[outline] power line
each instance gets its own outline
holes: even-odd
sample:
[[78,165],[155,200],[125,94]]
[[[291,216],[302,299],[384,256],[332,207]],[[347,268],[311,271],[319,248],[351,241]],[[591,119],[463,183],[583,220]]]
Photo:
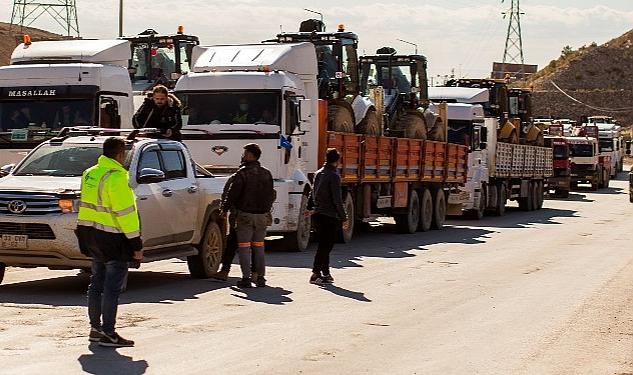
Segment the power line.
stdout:
[[573,97],[561,88],[552,80],[550,80],[551,84],[559,91],[564,95],[574,102],[587,107],[594,110],[602,112],[609,112],[613,113],[624,112],[633,112],[633,107],[617,108],[605,108],[593,106],[585,103]]

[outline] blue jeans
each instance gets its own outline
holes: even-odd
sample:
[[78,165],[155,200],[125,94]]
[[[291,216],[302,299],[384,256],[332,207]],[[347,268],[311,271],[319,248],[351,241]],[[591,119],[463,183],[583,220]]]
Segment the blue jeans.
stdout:
[[91,327],[97,329],[101,330],[107,334],[113,334],[115,331],[115,327],[119,296],[126,276],[128,272],[128,263],[124,261],[118,261],[114,260],[105,262],[93,259],[91,280],[88,291],[88,311]]

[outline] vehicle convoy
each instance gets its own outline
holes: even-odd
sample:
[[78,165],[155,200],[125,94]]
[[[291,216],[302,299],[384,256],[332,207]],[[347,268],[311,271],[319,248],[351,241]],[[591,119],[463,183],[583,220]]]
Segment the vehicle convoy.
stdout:
[[[599,149],[599,142],[588,125],[586,129],[588,133],[583,132],[577,136],[565,137],[570,149],[571,175],[571,189],[577,189],[579,184],[591,184],[591,190],[596,191],[600,188],[608,187],[611,173],[611,161],[609,156],[600,156]],[[597,133],[597,127],[594,132]]]
[[388,47],[384,47],[377,50],[376,55],[360,57],[361,81],[361,93],[371,98],[384,130],[384,134],[389,136],[444,141],[446,134],[445,124],[439,116],[428,110],[429,104],[427,70],[427,59],[421,55],[398,55],[395,49]]
[[567,140],[563,135],[563,125],[551,125],[549,128],[549,135],[545,137],[545,143],[547,147],[551,147],[553,152],[553,175],[548,178],[548,189],[551,193],[550,196],[555,197],[567,198],[571,189],[571,174],[570,151],[570,146]]
[[600,156],[608,156],[611,161],[611,178],[615,178],[619,172],[623,172],[624,151],[623,138],[620,133],[621,128],[612,117],[606,116],[589,116],[583,126],[596,126],[598,129],[598,137],[600,152]]
[[16,47],[11,57],[11,65],[0,67],[0,165],[16,163],[38,144],[53,137],[63,127],[81,125],[96,125],[113,128],[131,127],[133,113],[132,88],[128,71],[126,67],[130,56],[129,42],[120,40],[84,40],[31,42],[25,36],[25,42]]
[[[400,231],[411,232],[442,226],[448,203],[459,205],[459,188],[466,180],[466,147],[442,142],[328,131],[327,116],[332,113],[328,99],[319,99],[319,76],[316,52],[313,43],[266,43],[249,45],[194,47],[194,64],[192,72],[180,78],[174,91],[184,104],[183,138],[194,158],[214,173],[235,171],[239,167],[242,145],[256,141],[263,150],[261,163],[273,173],[277,198],[273,210],[273,223],[268,234],[284,235],[288,248],[302,250],[307,247],[311,228],[310,218],[303,215],[311,187],[311,178],[321,164],[327,147],[336,147],[342,154],[341,174],[344,187],[345,204],[350,216],[357,222],[373,220],[376,216],[395,216]],[[353,222],[342,236],[347,242],[351,239],[354,228]]]
[[[508,97],[506,88],[499,81],[464,80],[447,87],[429,87],[429,96],[432,103],[448,103],[448,142],[463,144],[469,147],[468,158],[468,177],[466,189],[470,198],[463,208],[465,213],[479,219],[487,212],[496,215],[504,215],[507,200],[516,200],[523,211],[541,209],[548,180],[552,175],[552,148],[533,145],[541,142],[539,138],[540,130],[534,126],[522,125],[523,119],[529,112],[529,102],[512,99],[520,96]],[[512,107],[511,114],[518,117],[508,119],[507,114],[501,112]],[[528,128],[527,132],[517,132],[522,128]],[[523,94],[523,91],[516,90],[515,95]],[[459,214],[462,212],[451,212],[451,214]]]
[[337,32],[325,32],[325,25],[322,21],[311,19],[301,23],[299,32],[278,34],[276,39],[268,42],[287,43],[311,42],[317,52],[317,72],[318,98],[328,101],[328,130],[341,132],[374,135],[382,135],[381,121],[374,105],[369,98],[361,93],[360,86],[360,76],[358,52],[358,36],[352,32],[346,31],[344,25],[338,25]]
[[198,278],[210,277],[220,264],[226,230],[225,222],[219,212],[220,199],[225,179],[215,177],[194,163],[187,148],[179,142],[146,138],[136,130],[122,130],[87,128],[65,128],[58,136],[37,146],[0,181],[0,283],[6,267],[48,267],[52,269],[90,269],[91,260],[81,254],[75,234],[82,173],[95,164],[102,152],[103,142],[110,136],[125,136],[128,148],[126,163],[130,177],[129,183],[136,195],[141,224],[145,255],[144,263],[176,257],[186,257],[191,275]]

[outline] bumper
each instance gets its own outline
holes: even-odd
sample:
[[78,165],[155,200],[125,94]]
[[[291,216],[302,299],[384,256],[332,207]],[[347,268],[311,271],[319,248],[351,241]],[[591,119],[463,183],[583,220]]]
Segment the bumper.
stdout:
[[9,266],[47,266],[53,268],[81,268],[90,266],[90,259],[81,254],[74,231],[76,227],[76,215],[70,214],[59,214],[55,215],[34,216],[12,215],[0,215],[0,223],[10,223],[12,230],[8,231],[6,226],[0,225],[0,234],[20,234],[33,235],[28,228],[34,224],[40,227],[47,225],[54,236],[46,236],[51,239],[27,239],[27,249],[0,248],[0,262],[4,263]]
[[548,181],[548,188],[551,190],[558,189],[569,190],[570,188],[571,182],[571,178],[567,177],[555,177],[553,178],[549,178]]

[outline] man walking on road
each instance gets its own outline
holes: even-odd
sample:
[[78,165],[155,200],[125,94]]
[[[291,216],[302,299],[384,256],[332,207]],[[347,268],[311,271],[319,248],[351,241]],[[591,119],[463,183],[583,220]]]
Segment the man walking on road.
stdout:
[[334,280],[329,270],[330,254],[342,226],[345,231],[348,227],[348,218],[343,203],[342,197],[341,180],[337,170],[340,158],[338,151],[332,148],[327,150],[325,164],[316,174],[314,180],[314,187],[309,198],[307,215],[311,215],[317,231],[319,240],[318,247],[314,260],[313,273],[310,279],[311,284],[331,284]]
[[[241,288],[250,288],[255,281],[257,288],[266,286],[265,268],[264,241],[267,227],[272,224],[271,209],[276,197],[272,175],[269,170],[260,165],[261,149],[256,143],[246,144],[242,157],[242,164],[240,168],[230,179],[231,181],[222,204],[222,210],[226,213],[229,209],[234,216],[242,278],[236,285]],[[252,280],[251,267],[251,255],[255,260],[254,265],[258,276],[256,280]]]
[[98,164],[83,172],[81,191],[81,199],[78,217],[77,235],[82,253],[92,257],[92,272],[88,295],[88,307],[91,329],[89,337],[90,342],[98,342],[101,346],[118,347],[134,346],[134,342],[123,338],[115,331],[115,327],[119,296],[128,273],[128,262],[133,260],[140,262],[143,257],[139,215],[137,210],[135,194],[128,184],[129,179],[127,170],[123,166],[125,158],[125,143],[122,139],[113,137],[106,140],[103,146],[103,155],[99,157]]

